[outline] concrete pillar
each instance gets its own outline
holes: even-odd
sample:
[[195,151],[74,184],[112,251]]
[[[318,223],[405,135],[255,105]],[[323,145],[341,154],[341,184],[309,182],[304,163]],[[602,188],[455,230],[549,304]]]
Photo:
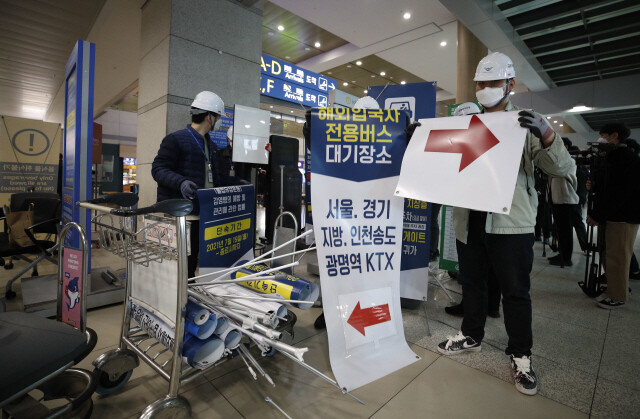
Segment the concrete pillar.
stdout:
[[166,134],[183,128],[190,123],[189,107],[198,91],[209,90],[217,93],[228,108],[238,104],[259,108],[260,60],[262,41],[262,0],[249,7],[242,6],[239,2],[231,0],[147,0],[142,7],[141,44],[141,60],[139,80],[137,146],[137,180],[140,185],[140,206],[156,203],[156,184],[151,175],[151,165],[161,142]]
[[475,93],[475,83],[473,80],[478,62],[487,55],[488,51],[487,47],[477,38],[458,20],[457,72],[456,103],[462,103],[476,100]]

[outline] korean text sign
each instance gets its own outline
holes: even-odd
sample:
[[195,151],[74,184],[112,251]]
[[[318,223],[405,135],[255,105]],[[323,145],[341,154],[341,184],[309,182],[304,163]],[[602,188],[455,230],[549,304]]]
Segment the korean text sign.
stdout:
[[253,185],[242,185],[199,190],[197,192],[200,205],[200,225],[199,240],[200,248],[199,259],[200,273],[206,273],[232,266],[241,259],[253,259],[253,251],[255,223],[255,198]]
[[328,107],[328,91],[335,89],[336,81],[326,77],[294,65],[262,53],[261,62],[261,94],[291,102],[300,103],[307,106],[314,107]]
[[406,119],[403,112],[397,110],[330,108],[313,110],[311,122],[311,167],[313,180],[312,205],[314,212],[314,225],[332,369],[340,386],[352,390],[375,380],[416,361],[416,356],[406,344],[401,316],[399,280],[403,221],[403,199],[394,196],[394,184],[398,178],[406,143],[405,127]]

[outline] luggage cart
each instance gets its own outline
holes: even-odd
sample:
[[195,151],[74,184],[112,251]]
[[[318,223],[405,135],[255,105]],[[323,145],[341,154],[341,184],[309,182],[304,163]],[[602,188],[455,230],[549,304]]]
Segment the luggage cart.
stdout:
[[[96,390],[99,394],[110,394],[118,391],[126,384],[141,359],[169,383],[169,388],[166,396],[148,405],[139,417],[170,417],[181,418],[190,416],[190,406],[188,401],[178,394],[180,386],[193,380],[206,371],[193,368],[182,361],[182,355],[187,297],[187,227],[186,216],[191,212],[193,205],[189,200],[166,200],[148,207],[136,209],[116,209],[87,202],[78,202],[79,206],[96,211],[96,216],[92,218],[102,247],[126,260],[125,300],[119,347],[103,354],[94,361],[95,373],[98,378],[98,386]],[[131,293],[136,284],[134,264],[148,268],[163,262],[177,262],[177,278],[169,278],[169,282],[175,284],[175,313],[163,315],[156,303],[141,300]],[[159,316],[175,330],[173,350],[167,349],[140,327],[131,327],[132,307],[134,303]],[[154,222],[134,231],[134,218],[141,214],[163,213],[154,217]],[[170,225],[174,229],[165,229]]]

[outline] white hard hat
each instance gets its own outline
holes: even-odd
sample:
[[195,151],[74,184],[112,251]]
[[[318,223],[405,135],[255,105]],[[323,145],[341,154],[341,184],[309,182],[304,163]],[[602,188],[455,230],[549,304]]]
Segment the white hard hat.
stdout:
[[231,140],[233,140],[233,126],[230,126],[227,131],[227,138]]
[[208,91],[203,91],[198,93],[195,98],[191,105],[191,114],[200,114],[206,112],[213,112],[221,115],[224,111],[224,104],[221,98],[216,94],[212,92]]
[[353,107],[355,109],[380,109],[380,107],[378,103],[373,97],[369,96],[365,96],[357,100]]
[[481,111],[477,104],[474,102],[465,102],[467,103],[463,103],[456,107],[453,113],[453,116],[461,116],[466,115],[479,114]]
[[482,59],[478,64],[475,75],[474,81],[486,81],[508,79],[515,77],[515,69],[512,60],[505,54],[498,52],[493,52]]

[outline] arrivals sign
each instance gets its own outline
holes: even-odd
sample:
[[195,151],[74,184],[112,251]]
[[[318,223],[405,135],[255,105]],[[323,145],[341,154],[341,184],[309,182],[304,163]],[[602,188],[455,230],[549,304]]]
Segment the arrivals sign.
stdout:
[[[395,195],[416,199],[501,214],[509,214],[510,211],[527,130],[519,126],[517,112],[498,112],[496,113],[420,120],[422,126],[417,128],[406,151]],[[424,182],[424,179],[438,179],[438,182]]]
[[335,80],[326,77],[294,65],[262,53],[261,62],[261,94],[290,102],[299,103],[311,107],[328,107],[328,91],[335,89],[336,84]]
[[406,142],[406,119],[404,113],[396,110],[335,108],[313,109],[311,119],[311,167],[313,183],[312,202],[315,234],[332,370],[340,387],[353,390],[412,363],[419,359],[409,348],[405,340],[400,305],[400,274],[404,200],[394,195]]

